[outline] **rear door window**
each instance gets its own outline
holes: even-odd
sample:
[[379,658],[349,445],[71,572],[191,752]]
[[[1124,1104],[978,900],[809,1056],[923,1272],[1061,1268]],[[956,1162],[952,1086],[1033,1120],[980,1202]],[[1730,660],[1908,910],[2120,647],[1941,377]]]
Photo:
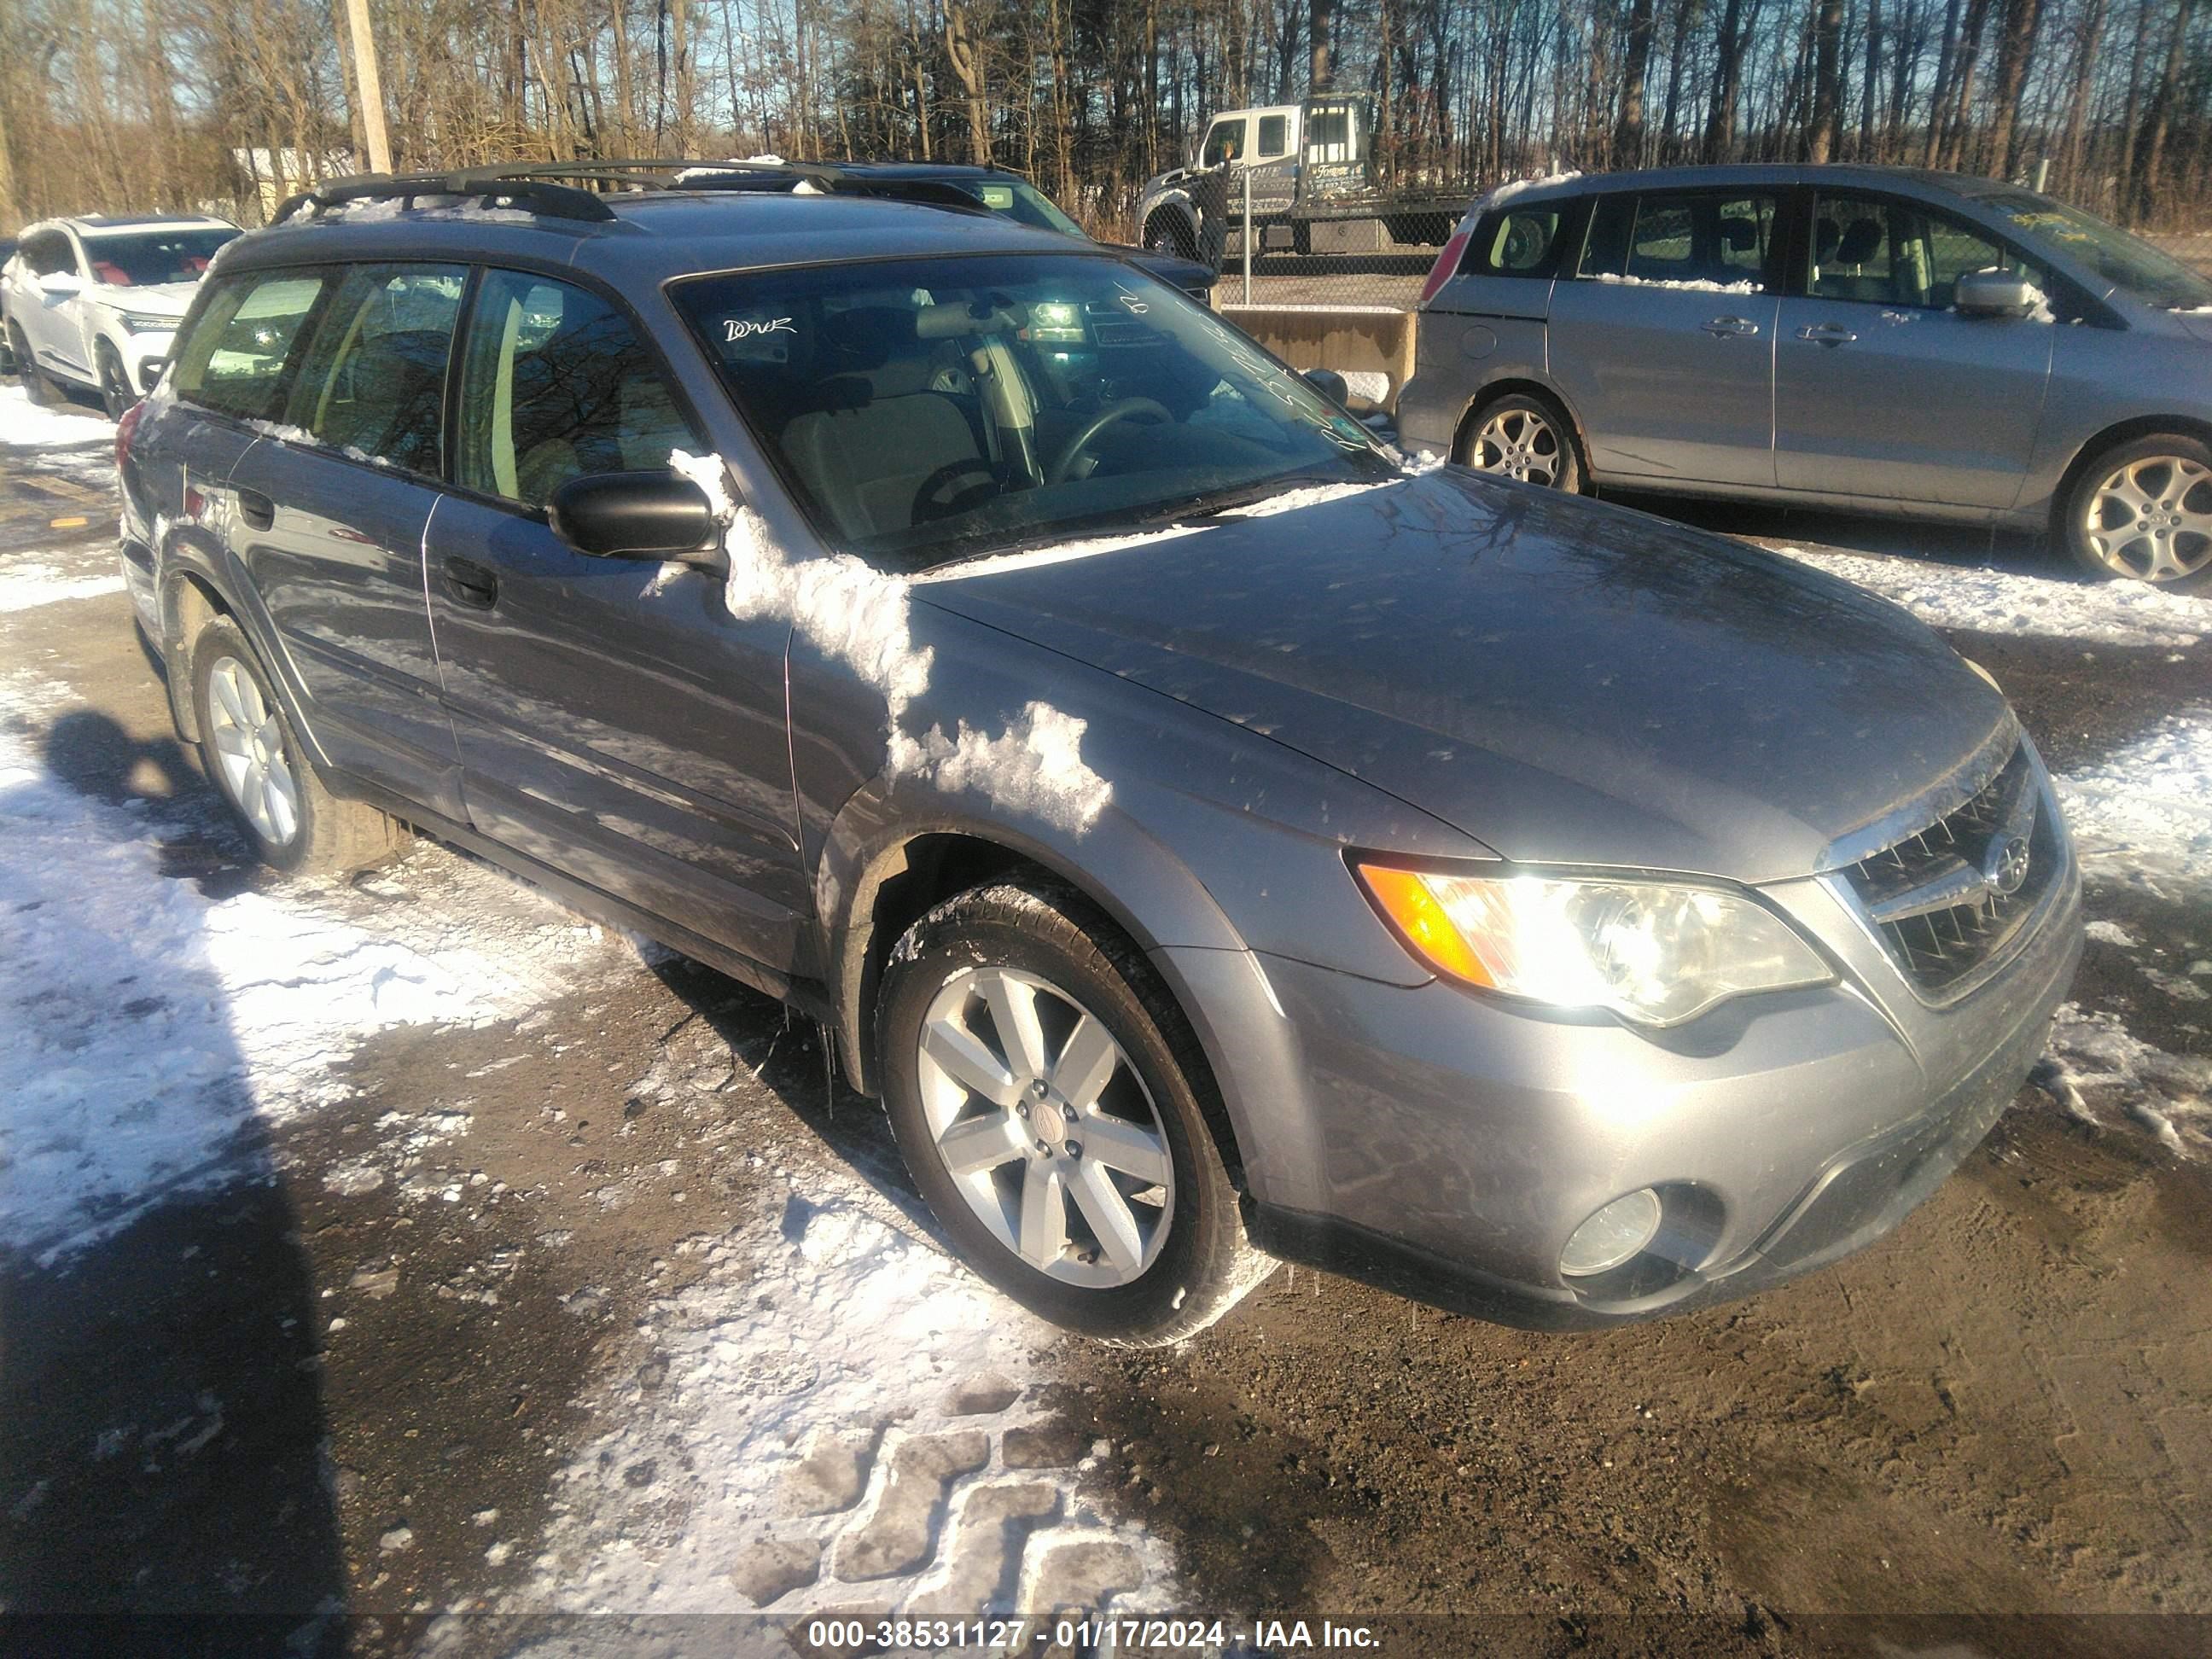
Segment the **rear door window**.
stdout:
[[1260,117],[1258,123],[1258,140],[1257,154],[1260,159],[1277,158],[1285,155],[1287,149],[1287,116],[1280,114]]
[[455,479],[467,488],[532,507],[542,507],[561,484],[580,475],[666,468],[672,450],[701,447],[666,380],[625,315],[600,296],[580,287],[529,273],[494,270],[485,273],[472,307],[462,364]]
[[447,362],[466,280],[466,267],[451,265],[362,266],[349,270],[326,308],[295,379],[286,419],[325,445],[355,459],[383,463],[432,478],[440,475]]
[[1779,201],[1772,193],[1729,195],[1709,192],[1604,196],[1597,203],[1577,274],[1601,281],[1691,288],[1769,287]]
[[306,326],[332,277],[327,273],[289,270],[217,279],[204,308],[178,351],[170,384],[183,401],[216,412],[247,419],[273,419],[292,360],[301,343]]

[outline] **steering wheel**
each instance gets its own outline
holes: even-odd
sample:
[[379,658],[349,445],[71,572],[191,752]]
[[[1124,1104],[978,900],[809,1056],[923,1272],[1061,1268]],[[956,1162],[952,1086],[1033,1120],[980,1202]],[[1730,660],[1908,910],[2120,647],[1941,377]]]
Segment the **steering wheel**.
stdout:
[[[957,514],[981,504],[1000,490],[1000,481],[987,462],[978,458],[963,458],[939,467],[926,478],[918,489],[909,512],[909,524],[921,524]],[[978,481],[946,495],[946,488],[960,478],[976,474]]]
[[1063,483],[1084,450],[1108,428],[1134,415],[1147,415],[1161,423],[1173,423],[1174,416],[1167,408],[1151,398],[1137,397],[1117,401],[1095,414],[1060,452],[1046,471],[1044,482],[1049,485]]

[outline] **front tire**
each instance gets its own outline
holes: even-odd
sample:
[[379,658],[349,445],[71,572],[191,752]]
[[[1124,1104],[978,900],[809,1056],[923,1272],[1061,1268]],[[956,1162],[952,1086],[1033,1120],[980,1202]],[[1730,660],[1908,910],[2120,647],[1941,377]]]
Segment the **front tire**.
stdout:
[[1497,398],[1481,406],[1468,421],[1457,459],[1470,468],[1572,494],[1583,492],[1587,476],[1571,422],[1551,399],[1516,392]]
[[1196,258],[1195,239],[1186,226],[1171,212],[1163,212],[1154,216],[1146,228],[1144,244],[1148,252],[1189,258]]
[[2174,434],[2155,434],[2112,447],[2083,467],[2061,501],[2059,534],[2076,566],[2100,579],[2124,578],[2176,591],[2194,592],[2212,588],[2212,447],[2197,438]]
[[102,339],[98,345],[95,356],[99,388],[105,410],[110,420],[118,421],[139,398],[132,389],[120,356],[111,343]]
[[958,1255],[981,1277],[1043,1319],[1117,1346],[1148,1346],[1184,1340],[1217,1321],[1275,1265],[1245,1242],[1237,1196],[1200,1103],[1209,1074],[1188,1025],[1123,934],[1076,894],[1044,880],[1009,880],[957,895],[919,920],[893,949],[879,1005],[878,1035],[887,1111],[911,1173]]
[[323,784],[247,641],[228,617],[216,617],[200,630],[191,654],[191,679],[204,769],[252,840],[263,861],[289,874],[340,874],[381,861],[404,846],[404,832],[395,820],[372,806],[333,796]]

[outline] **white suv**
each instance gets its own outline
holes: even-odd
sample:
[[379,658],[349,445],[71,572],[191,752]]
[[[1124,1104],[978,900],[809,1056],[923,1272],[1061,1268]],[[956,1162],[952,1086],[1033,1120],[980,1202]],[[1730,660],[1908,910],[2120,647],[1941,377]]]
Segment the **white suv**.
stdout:
[[35,223],[21,232],[15,254],[0,270],[0,301],[9,354],[34,401],[52,401],[68,382],[97,390],[111,416],[118,416],[153,386],[169,351],[176,326],[190,306],[200,278],[217,250],[242,232],[219,217],[181,216],[71,218]]

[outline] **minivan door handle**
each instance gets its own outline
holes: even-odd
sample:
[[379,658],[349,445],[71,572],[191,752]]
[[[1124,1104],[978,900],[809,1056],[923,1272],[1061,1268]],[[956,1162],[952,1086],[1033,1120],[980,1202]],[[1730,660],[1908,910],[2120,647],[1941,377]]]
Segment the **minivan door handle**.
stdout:
[[494,570],[461,556],[448,556],[442,568],[445,586],[456,602],[469,608],[489,610],[497,601],[498,579]]
[[241,488],[236,491],[237,506],[241,518],[249,527],[266,532],[273,527],[275,506],[272,499],[255,490]]
[[1853,342],[1858,337],[1856,332],[1841,325],[1824,324],[1800,327],[1796,333],[1799,339],[1832,347]]
[[1735,316],[1713,318],[1702,326],[1705,331],[1720,337],[1756,336],[1759,331],[1759,325],[1751,319]]

